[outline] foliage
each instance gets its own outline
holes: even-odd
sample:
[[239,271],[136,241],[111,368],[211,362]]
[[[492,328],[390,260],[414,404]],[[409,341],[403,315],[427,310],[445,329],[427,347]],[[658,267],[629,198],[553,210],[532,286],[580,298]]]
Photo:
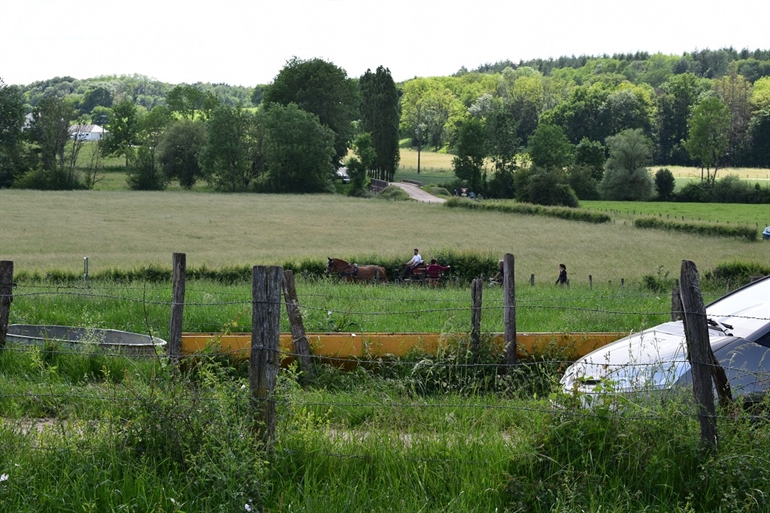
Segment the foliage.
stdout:
[[590,167],[583,165],[574,164],[569,169],[567,175],[569,185],[579,200],[598,200],[601,196],[599,189],[599,183],[595,177],[596,175],[595,171]]
[[376,151],[372,146],[372,141],[371,134],[366,132],[357,135],[352,144],[356,156],[347,158],[346,165],[348,174],[351,180],[351,186],[347,194],[353,196],[362,196],[366,194],[366,187],[367,173],[371,168],[376,159]]
[[704,279],[722,284],[728,283],[737,286],[748,284],[753,276],[765,276],[770,275],[770,265],[756,263],[737,261],[719,263],[713,270],[709,270],[704,273]]
[[384,189],[377,194],[376,198],[385,200],[398,201],[412,201],[411,198],[407,192],[397,186],[389,185]]
[[674,200],[682,202],[721,203],[770,204],[770,186],[761,187],[757,182],[753,187],[734,175],[728,175],[716,181],[713,185],[706,182],[694,183],[689,183],[674,195]]
[[127,182],[130,189],[135,190],[144,190],[151,191],[164,190],[167,185],[167,178],[155,157],[155,152],[149,146],[141,146],[136,150],[136,155],[132,161],[132,168],[127,177]]
[[675,179],[672,172],[666,168],[660,168],[655,174],[654,180],[657,197],[658,200],[665,201],[669,200],[673,195],[676,184]]
[[616,135],[607,138],[607,145],[609,149],[609,157],[605,165],[606,169],[601,183],[601,187],[604,197],[609,200],[645,201],[652,196],[653,183],[646,166],[651,163],[652,153],[652,142],[638,129],[626,130]]
[[206,127],[201,121],[181,120],[170,125],[166,131],[160,143],[158,160],[167,179],[177,179],[183,188],[189,189],[204,175],[199,162],[199,156],[206,142]]
[[268,88],[263,92],[263,104],[277,103],[286,106],[293,103],[301,109],[317,116],[321,124],[329,128],[334,133],[333,146],[335,151],[331,164],[337,165],[347,154],[348,146],[353,134],[352,122],[358,116],[358,90],[354,81],[348,77],[345,71],[332,63],[321,59],[302,60],[295,57],[288,61]]
[[271,191],[284,193],[288,192],[297,193],[330,192],[333,178],[336,167],[331,166],[334,156],[334,145],[335,136],[331,129],[321,124],[317,116],[301,109],[295,104],[283,105],[275,104],[269,106],[265,111],[260,113],[266,134],[264,156],[266,161],[267,179]]
[[600,182],[604,172],[604,166],[606,161],[605,146],[599,141],[591,141],[585,137],[575,146],[575,156],[574,163],[579,166],[584,166],[591,170],[591,177]]
[[[728,108],[718,96],[710,95],[701,100],[693,110],[692,115],[688,122],[688,137],[684,145],[692,158],[700,163],[702,168],[706,168],[706,182],[713,185],[715,181],[720,162],[729,145],[728,130],[730,123],[730,112]],[[713,167],[713,174],[710,172]]]
[[634,220],[634,226],[638,228],[657,229],[669,230],[701,235],[739,238],[751,241],[757,240],[757,230],[754,228],[742,226],[716,225],[674,222],[655,218],[639,218]]
[[199,155],[199,159],[204,173],[209,181],[217,190],[229,192],[248,191],[252,183],[263,171],[258,164],[258,148],[263,144],[258,129],[257,118],[243,108],[221,105],[212,112],[208,125],[206,142]]
[[569,141],[563,130],[559,126],[546,124],[541,123],[529,139],[527,149],[534,165],[547,170],[554,169],[561,170],[570,165],[574,158],[574,147]]
[[510,169],[502,169],[494,172],[487,182],[486,187],[484,190],[484,196],[487,198],[492,198],[511,199],[515,197],[515,177],[514,170]]
[[392,181],[400,160],[399,145],[400,102],[398,91],[390,73],[389,69],[379,66],[374,74],[368,69],[360,79],[359,84],[361,99],[361,122],[362,130],[371,134],[373,148],[375,155],[373,165],[367,168],[372,170],[372,177],[384,180]]
[[25,147],[22,129],[25,121],[24,101],[21,90],[18,86],[6,85],[0,77],[0,188],[10,187],[17,177],[28,169],[24,162]]
[[500,203],[487,201],[481,202],[474,202],[459,198],[452,198],[443,205],[449,208],[464,208],[474,210],[484,210],[520,214],[542,216],[599,224],[612,222],[612,218],[605,214],[591,211],[574,208],[566,208],[552,207],[523,203]]
[[482,172],[486,150],[485,134],[482,122],[477,118],[471,117],[463,122],[458,132],[457,155],[453,160],[454,174],[473,191],[479,192],[485,183],[486,174]]
[[529,194],[528,201],[530,203],[549,206],[563,206],[575,208],[579,206],[578,198],[570,186],[568,180],[568,175],[563,171],[558,169],[544,170],[536,170],[531,175],[527,189]]
[[132,155],[134,145],[138,143],[139,125],[140,120],[136,105],[130,100],[123,100],[112,108],[112,113],[107,127],[108,133],[104,140],[104,149],[107,154],[124,156],[127,168]]
[[200,112],[201,118],[205,120],[209,119],[212,112],[220,103],[215,94],[210,91],[205,91],[200,88],[185,84],[175,86],[166,94],[166,102],[170,110],[176,113],[184,119],[189,120],[196,120],[196,112]]

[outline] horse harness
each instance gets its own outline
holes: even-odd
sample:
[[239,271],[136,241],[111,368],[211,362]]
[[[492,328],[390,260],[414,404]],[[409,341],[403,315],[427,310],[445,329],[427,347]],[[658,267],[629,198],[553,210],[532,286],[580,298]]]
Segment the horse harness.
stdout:
[[[350,277],[354,278],[352,279],[357,279],[358,273],[358,265],[359,264],[355,263],[353,264],[349,264],[345,269],[341,270],[339,274],[341,278]],[[352,271],[348,272],[348,271],[352,266]]]

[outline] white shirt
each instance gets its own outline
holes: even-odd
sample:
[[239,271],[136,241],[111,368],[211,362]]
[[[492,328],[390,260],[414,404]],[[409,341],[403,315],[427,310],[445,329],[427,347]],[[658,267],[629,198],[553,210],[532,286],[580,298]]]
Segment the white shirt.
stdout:
[[412,258],[407,264],[408,266],[412,267],[422,263],[422,259],[418,252]]

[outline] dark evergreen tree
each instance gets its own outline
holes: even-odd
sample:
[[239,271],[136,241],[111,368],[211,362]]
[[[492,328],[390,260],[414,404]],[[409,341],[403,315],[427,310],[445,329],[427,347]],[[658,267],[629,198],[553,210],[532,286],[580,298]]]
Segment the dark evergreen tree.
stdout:
[[373,177],[383,180],[392,181],[400,160],[399,143],[400,101],[398,91],[389,70],[380,65],[374,74],[369,70],[360,78],[359,85],[361,96],[361,127],[363,132],[371,133],[371,144],[376,154],[372,167]]

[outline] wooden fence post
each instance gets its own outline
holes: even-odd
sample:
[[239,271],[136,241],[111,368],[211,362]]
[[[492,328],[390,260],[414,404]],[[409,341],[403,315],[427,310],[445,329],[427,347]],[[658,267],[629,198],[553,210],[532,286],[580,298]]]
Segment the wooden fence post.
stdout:
[[471,332],[470,336],[471,350],[474,360],[477,360],[480,350],[480,336],[481,324],[482,302],[483,280],[482,278],[477,278],[472,281],[471,290],[472,294],[471,319]]
[[298,357],[300,368],[305,374],[311,380],[314,376],[312,365],[310,346],[306,334],[302,317],[299,306],[293,274],[291,270],[284,271],[283,288],[287,314],[289,319],[292,336],[293,345]]
[[680,294],[680,290],[678,288],[674,288],[671,292],[671,321],[677,321],[682,319],[682,303]]
[[250,357],[250,381],[251,405],[255,412],[255,432],[267,445],[273,440],[275,428],[275,403],[271,395],[274,390],[279,369],[280,335],[279,317],[280,313],[280,292],[283,280],[283,268],[277,267],[254,266],[252,273],[252,335]]
[[504,310],[504,337],[505,361],[507,365],[512,365],[516,364],[517,358],[516,320],[516,308],[515,289],[514,270],[515,260],[512,254],[506,253],[503,259],[504,263],[503,288]]
[[533,272],[530,277],[530,286],[533,287],[534,287],[535,283],[535,276]]
[[589,289],[592,290],[593,286],[593,284],[592,275],[589,275]]
[[695,263],[683,259],[681,266],[680,274],[684,327],[692,376],[693,388],[701,431],[701,441],[708,449],[716,446],[717,440],[716,420],[710,366],[712,362],[709,352],[710,348],[706,312],[700,291],[699,277]]
[[169,327],[169,338],[168,342],[169,356],[174,367],[178,366],[181,356],[182,327],[185,296],[186,274],[186,253],[172,253],[173,277],[173,281],[172,304]]
[[13,261],[0,261],[0,350],[5,347],[7,331],[9,323],[10,307],[13,300],[13,270],[14,266]]

